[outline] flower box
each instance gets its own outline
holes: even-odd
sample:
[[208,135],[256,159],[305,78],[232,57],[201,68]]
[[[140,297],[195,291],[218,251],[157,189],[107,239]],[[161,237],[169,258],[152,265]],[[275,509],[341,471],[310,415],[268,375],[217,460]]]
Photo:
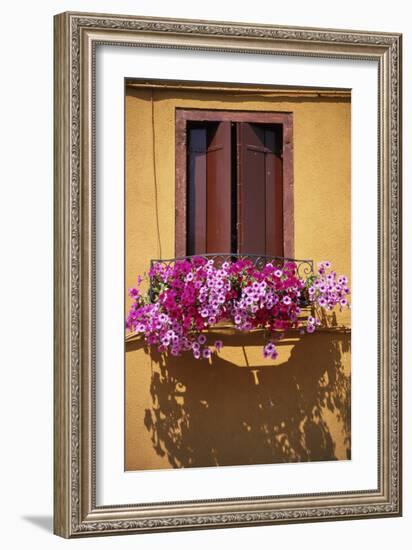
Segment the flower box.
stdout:
[[[263,352],[265,357],[277,358],[276,342],[285,330],[295,329],[301,332],[313,333],[316,327],[321,325],[322,313],[337,308],[349,307],[347,296],[350,292],[347,277],[330,270],[330,262],[321,262],[315,275],[312,260],[298,260],[280,257],[230,254],[206,254],[166,260],[152,260],[149,272],[149,291],[143,295],[140,290],[141,277],[136,288],[128,289],[133,302],[126,321],[126,327],[131,333],[143,335],[148,345],[155,346],[159,352],[175,355],[190,351],[196,359],[209,358],[213,352],[218,353],[223,345],[221,341],[208,342],[206,334],[207,330],[228,322],[238,330],[245,332],[263,328],[265,336]],[[306,317],[301,314],[304,308],[308,309]]]

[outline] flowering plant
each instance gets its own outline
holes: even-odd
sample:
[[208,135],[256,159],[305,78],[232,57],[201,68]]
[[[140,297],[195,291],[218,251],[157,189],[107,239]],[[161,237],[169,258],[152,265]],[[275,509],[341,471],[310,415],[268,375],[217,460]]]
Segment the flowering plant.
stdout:
[[[151,291],[143,294],[139,288],[142,280],[139,276],[137,287],[129,289],[129,295],[133,300],[126,321],[126,328],[136,334],[142,334],[148,344],[156,346],[160,353],[168,352],[176,356],[190,350],[195,358],[209,358],[213,352],[204,332],[223,321],[231,322],[240,332],[260,328],[267,332],[269,338],[263,349],[264,357],[276,358],[278,354],[274,341],[281,336],[282,331],[294,328],[311,334],[320,323],[319,310],[329,311],[337,307],[349,307],[347,296],[350,292],[347,277],[330,270],[330,262],[323,262],[318,265],[317,273],[310,276],[305,280],[298,276],[296,262],[286,261],[281,267],[269,263],[258,269],[248,258],[216,265],[214,260],[196,256],[190,259],[177,260],[172,264],[154,263],[148,273]],[[300,315],[302,301],[305,297],[312,308],[313,314],[304,319]],[[218,352],[223,346],[222,340],[214,340],[213,349]]]

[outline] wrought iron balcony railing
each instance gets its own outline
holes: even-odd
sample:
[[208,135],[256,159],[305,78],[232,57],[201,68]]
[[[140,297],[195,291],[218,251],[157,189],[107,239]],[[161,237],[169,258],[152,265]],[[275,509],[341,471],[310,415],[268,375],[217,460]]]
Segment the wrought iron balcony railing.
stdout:
[[[298,259],[276,256],[249,254],[223,253],[210,253],[206,254],[200,254],[189,256],[178,257],[169,259],[152,259],[150,263],[151,267],[155,264],[171,265],[178,261],[186,260],[190,261],[194,258],[200,257],[214,260],[214,265],[220,265],[224,262],[233,262],[242,259],[250,260],[254,266],[259,269],[263,269],[266,264],[270,263],[281,268],[286,262],[292,262],[296,264],[296,273],[298,277],[303,278],[309,277],[314,274],[313,264],[313,260],[307,259]],[[301,306],[304,307],[308,305],[307,297],[302,296],[301,301]],[[149,290],[151,298],[153,296],[151,286]]]

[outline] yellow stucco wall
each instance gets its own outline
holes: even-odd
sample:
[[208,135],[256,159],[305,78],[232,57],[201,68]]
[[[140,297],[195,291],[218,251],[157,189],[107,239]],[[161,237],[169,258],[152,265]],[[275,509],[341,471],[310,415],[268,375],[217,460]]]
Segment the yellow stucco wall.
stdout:
[[[135,89],[127,87],[126,100],[126,289],[135,285],[137,275],[146,272],[151,258],[170,258],[174,256],[175,190],[175,111],[176,107],[292,112],[293,116],[294,150],[294,192],[295,258],[312,258],[316,262],[329,259],[338,272],[350,276],[351,262],[350,129],[350,97],[328,95],[321,97],[292,94],[271,95],[200,92],[196,91]],[[242,395],[245,387],[242,377],[254,389],[261,386],[260,373],[265,372],[267,389],[273,384],[279,388],[279,375],[283,381],[281,386],[300,396],[299,389],[288,386],[286,372],[298,374],[304,387],[309,386],[313,407],[319,407],[317,429],[325,436],[325,425],[334,445],[329,457],[340,459],[347,458],[350,453],[349,421],[350,415],[350,384],[345,384],[345,399],[340,395],[339,406],[328,404],[327,397],[319,398],[322,388],[333,396],[335,390],[329,386],[338,373],[350,381],[350,335],[337,328],[325,333],[286,340],[276,361],[262,360],[261,342],[256,335],[242,335],[242,342],[228,331],[224,337],[227,345],[213,362],[220,365],[208,366],[226,375],[225,383],[230,385],[232,378],[232,400],[238,397],[236,387]],[[165,442],[157,442],[150,414],[159,416],[157,424],[162,424],[159,395],[155,395],[157,413],[153,412],[153,395],[168,388],[176,398],[176,391],[171,389],[169,377],[175,377],[173,384],[182,383],[182,405],[175,404],[182,418],[202,417],[201,411],[188,413],[191,385],[199,389],[202,385],[197,378],[203,374],[210,384],[210,373],[191,359],[180,358],[172,376],[169,364],[145,350],[139,342],[126,344],[126,469],[163,468],[182,465],[209,465],[213,452],[199,458],[176,458]],[[248,463],[239,450],[218,463]],[[288,455],[291,460],[305,460],[305,451],[287,453],[280,451],[278,462]],[[350,327],[350,311],[336,316],[336,325]],[[321,349],[335,366],[334,374],[319,356]],[[303,438],[308,438],[304,427],[307,417],[296,428]],[[319,452],[312,451],[310,460],[327,459]],[[274,425],[282,416],[281,411],[276,419],[269,415],[265,420]],[[175,378],[178,370],[183,370],[184,383]],[[279,423],[276,434],[287,430]],[[131,301],[125,297],[126,310]],[[326,367],[321,373],[317,364]],[[221,406],[215,402],[215,412]],[[261,461],[269,461],[265,454]]]

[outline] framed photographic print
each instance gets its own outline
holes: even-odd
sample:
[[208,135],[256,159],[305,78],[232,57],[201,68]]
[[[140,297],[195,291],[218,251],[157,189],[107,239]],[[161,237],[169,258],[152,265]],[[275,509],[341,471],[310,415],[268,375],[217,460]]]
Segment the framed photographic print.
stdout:
[[401,515],[401,280],[401,38],[398,34],[64,12],[55,18],[55,534],[67,537],[390,516]]

